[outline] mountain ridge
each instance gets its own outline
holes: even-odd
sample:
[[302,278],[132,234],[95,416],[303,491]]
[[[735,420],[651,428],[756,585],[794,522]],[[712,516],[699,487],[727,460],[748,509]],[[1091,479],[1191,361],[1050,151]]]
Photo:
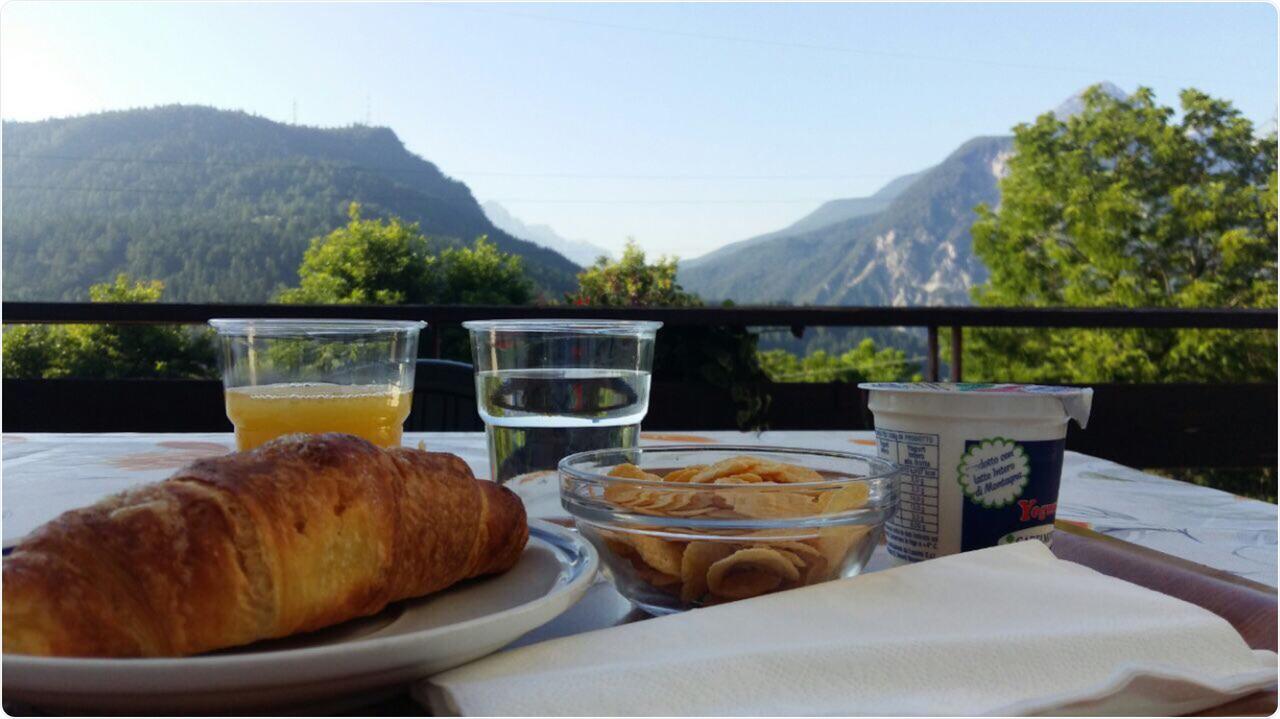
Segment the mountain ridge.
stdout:
[[686,288],[712,300],[730,298],[743,303],[773,303],[851,305],[915,305],[968,304],[968,287],[985,278],[985,270],[973,255],[968,230],[977,204],[998,202],[997,179],[1012,147],[1011,137],[997,136],[970,139],[940,163],[905,184],[884,210],[790,235],[775,237],[759,242],[748,241],[711,262],[697,263],[681,270],[680,281]]
[[718,257],[724,257],[745,248],[765,241],[831,225],[887,209],[892,200],[905,189],[926,170],[897,177],[867,197],[835,199],[827,201],[811,212],[784,228],[726,245],[703,255],[686,261],[686,266],[693,267],[707,261],[713,261]]
[[[972,137],[936,166],[896,178],[869,197],[832,200],[783,229],[730,244],[683,264],[678,278],[686,288],[711,300],[730,299],[739,302],[810,304],[915,305],[968,304],[970,287],[985,280],[987,270],[973,253],[969,229],[976,217],[973,207],[981,203],[996,207],[999,201],[999,183],[1012,150],[1012,135]],[[1048,112],[1061,118],[1083,111],[1082,89]],[[1120,100],[1129,95],[1111,82],[1098,83],[1101,91]]]
[[266,301],[279,287],[296,284],[296,269],[310,240],[346,223],[346,205],[360,201],[366,217],[398,216],[420,224],[435,248],[470,244],[477,236],[486,235],[502,250],[522,256],[531,279],[553,297],[573,288],[577,265],[555,252],[514,237],[492,225],[465,184],[444,174],[434,163],[408,151],[393,130],[383,127],[317,128],[285,124],[242,112],[184,104],[39,121],[4,123],[4,295],[6,299],[82,299],[91,283],[106,281],[119,272],[166,281],[166,299],[181,301]]
[[590,242],[565,238],[547,224],[527,224],[496,201],[489,200],[481,203],[481,207],[487,218],[497,227],[513,236],[533,243],[559,253],[577,264],[584,266],[592,265],[601,256],[612,256],[609,251]]

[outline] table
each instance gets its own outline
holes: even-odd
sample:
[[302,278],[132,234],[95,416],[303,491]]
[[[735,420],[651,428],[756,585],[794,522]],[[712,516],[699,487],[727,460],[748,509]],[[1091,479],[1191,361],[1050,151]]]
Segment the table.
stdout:
[[[1276,587],[1276,506],[1144,473],[1104,460],[1070,452],[1066,454],[1057,517],[1068,531],[1055,542],[1054,553],[1204,606],[1224,616],[1246,636],[1262,636],[1257,646],[1274,648],[1275,599],[1273,591],[1246,586],[1254,582]],[[235,444],[229,434],[4,434],[0,466],[3,471],[3,544],[7,547],[56,514],[140,483],[161,480],[189,461],[229,452]],[[643,433],[642,442],[649,445],[704,443],[789,446],[874,452],[872,432],[738,432]],[[646,618],[626,602],[607,581],[600,581],[567,613],[516,641],[513,647]],[[407,434],[405,444],[459,454],[478,476],[488,476],[487,451],[482,433]],[[357,715],[413,715],[422,710],[401,688],[382,697],[361,698]],[[1153,554],[1154,564],[1120,541],[1113,547],[1070,533],[1089,530],[1212,568],[1172,565]],[[1208,712],[1215,714],[1267,714],[1275,710],[1275,692],[1263,692]],[[553,494],[543,493],[529,505],[530,515],[552,518],[565,516]],[[11,711],[31,712],[30,707],[5,707]],[[1235,576],[1250,580],[1237,587]],[[1229,581],[1213,578],[1214,571]]]
[[[1067,451],[1056,518],[1107,535],[1274,587],[1277,583],[1277,506],[1220,491],[1156,476],[1098,458]],[[230,451],[234,445],[230,434],[5,434],[2,449],[3,490],[2,513],[4,546],[9,547],[29,531],[62,512],[137,484],[161,480],[189,461]],[[643,444],[711,443],[785,446],[875,452],[875,443],[871,432],[835,431],[809,432],[780,431],[757,433],[722,432],[676,433],[643,433]],[[404,444],[459,454],[479,477],[489,476],[487,451],[483,433],[408,433]],[[560,511],[555,501],[529,507],[533,516],[548,516]]]

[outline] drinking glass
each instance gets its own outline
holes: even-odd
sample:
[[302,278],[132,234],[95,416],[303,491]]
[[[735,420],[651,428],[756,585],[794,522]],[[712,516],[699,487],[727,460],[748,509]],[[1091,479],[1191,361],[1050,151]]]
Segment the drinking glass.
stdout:
[[477,405],[486,429],[492,476],[499,484],[532,471],[555,470],[561,457],[593,449],[636,447],[641,423],[648,409],[654,342],[661,322],[574,320],[488,320],[462,323],[470,332],[475,369]]
[[356,435],[382,447],[397,446],[401,443],[403,424],[411,408],[419,330],[427,325],[422,321],[393,321],[261,319],[216,319],[209,321],[220,337],[220,364],[223,376],[227,414],[234,426],[238,450],[248,450],[284,434],[336,432]]

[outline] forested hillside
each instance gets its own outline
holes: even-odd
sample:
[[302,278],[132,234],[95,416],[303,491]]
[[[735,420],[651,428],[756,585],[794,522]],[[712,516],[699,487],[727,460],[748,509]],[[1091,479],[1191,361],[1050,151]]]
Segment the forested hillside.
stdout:
[[328,130],[287,125],[244,113],[189,106],[171,106],[28,123],[4,123],[3,259],[5,300],[84,300],[87,287],[122,273],[165,281],[167,301],[266,301],[278,287],[297,284],[297,268],[310,239],[345,224],[348,204],[358,201],[367,217],[395,215],[419,225],[437,247],[465,245],[484,234],[503,252],[519,254],[534,284],[550,298],[572,289],[577,266],[557,253],[513,237],[491,225],[466,185],[444,175],[434,164],[407,151],[391,129],[359,126]]

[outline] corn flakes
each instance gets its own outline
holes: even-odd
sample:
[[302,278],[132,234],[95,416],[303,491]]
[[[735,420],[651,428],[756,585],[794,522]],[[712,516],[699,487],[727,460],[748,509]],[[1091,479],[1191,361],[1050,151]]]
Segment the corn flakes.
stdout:
[[[835,576],[855,546],[872,530],[865,526],[833,526],[814,529],[777,528],[752,531],[701,529],[702,533],[724,537],[720,539],[687,541],[648,534],[600,530],[607,548],[630,565],[633,577],[662,592],[678,596],[686,604],[710,605],[827,580]],[[674,484],[670,488],[609,486],[603,498],[634,513],[679,518],[773,519],[835,514],[865,506],[870,498],[867,486],[857,482],[835,490],[823,488],[786,488],[790,484],[805,484],[823,481],[825,477],[811,469],[741,455],[709,465],[696,465],[668,472],[665,477],[627,463],[612,468],[610,476]],[[761,489],[734,489],[743,485],[755,485]]]

